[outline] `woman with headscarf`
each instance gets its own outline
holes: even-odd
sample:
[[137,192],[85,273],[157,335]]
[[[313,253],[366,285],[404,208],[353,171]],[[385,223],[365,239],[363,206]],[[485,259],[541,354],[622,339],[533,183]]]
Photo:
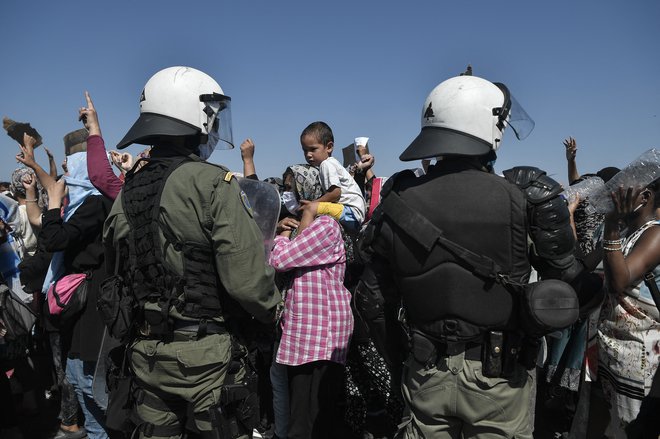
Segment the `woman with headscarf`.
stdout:
[[[293,217],[283,219],[278,225],[278,233],[270,257],[270,264],[279,272],[292,272],[292,278],[285,300],[281,323],[282,336],[276,358],[276,363],[286,366],[289,386],[289,422],[288,435],[290,439],[305,438],[334,437],[338,417],[337,406],[341,392],[343,368],[347,357],[349,341],[353,330],[353,318],[350,306],[351,295],[343,285],[346,266],[346,252],[340,224],[331,217],[324,215],[315,217],[316,207],[313,202],[305,201],[317,199],[322,193],[317,169],[307,165],[294,165],[286,169],[283,177],[285,189],[284,202]],[[297,203],[301,204],[302,215],[298,217]]]
[[[67,274],[80,273],[90,273],[86,306],[79,316],[71,324],[61,328],[62,346],[66,356],[66,375],[68,380],[75,388],[78,400],[85,415],[85,427],[90,438],[103,438],[107,437],[102,424],[103,415],[102,408],[97,406],[92,395],[92,379],[104,330],[104,327],[96,308],[99,285],[106,275],[103,249],[101,240],[104,221],[113,203],[101,194],[90,182],[87,173],[86,152],[79,152],[69,156],[67,160],[68,174],[55,184],[48,188],[49,203],[48,210],[43,217],[42,228],[39,238],[47,251],[55,252],[48,271],[42,292],[46,293],[52,282]],[[68,190],[67,203],[61,216],[60,213],[65,193],[65,183]]]
[[[86,306],[72,321],[61,323],[59,328],[61,357],[66,359],[65,371],[67,380],[73,387],[85,417],[85,428],[89,438],[108,438],[103,425],[103,409],[97,405],[92,396],[92,379],[103,335],[104,327],[96,308],[99,285],[106,275],[104,259],[104,251],[101,240],[104,222],[113,202],[102,195],[90,182],[87,171],[86,152],[82,151],[67,156],[67,174],[57,182],[42,183],[48,190],[48,209],[43,215],[42,228],[37,239],[46,251],[54,252],[41,292],[46,294],[51,284],[67,274],[90,273]],[[35,165],[32,150],[22,147],[23,156],[21,161],[28,166]],[[74,437],[65,431],[61,431],[61,437]]]

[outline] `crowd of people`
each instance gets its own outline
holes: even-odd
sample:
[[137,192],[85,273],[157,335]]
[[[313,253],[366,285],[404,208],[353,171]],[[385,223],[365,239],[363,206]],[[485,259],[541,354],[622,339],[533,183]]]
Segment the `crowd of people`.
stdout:
[[[6,123],[5,128],[17,142],[17,167],[0,193],[0,366],[0,438],[31,438],[24,421],[44,417],[44,405],[56,406],[51,431],[39,433],[56,439],[154,437],[267,438],[657,438],[660,434],[660,378],[656,378],[660,349],[660,178],[616,189],[609,194],[613,208],[598,212],[586,197],[565,198],[563,188],[538,167],[522,166],[496,173],[495,164],[505,128],[522,140],[534,126],[505,86],[466,73],[439,83],[423,104],[421,132],[399,158],[421,165],[386,178],[376,176],[366,137],[355,139],[355,162],[342,163],[333,156],[334,134],[327,122],[308,124],[298,136],[303,153],[278,176],[258,178],[254,142],[248,138],[239,145],[244,168],[237,173],[205,161],[221,143],[233,147],[228,115],[231,101],[212,77],[189,67],[170,67],[150,77],[140,97],[140,116],[114,150],[106,149],[96,109],[88,92],[78,117],[83,127],[64,136],[66,158],[59,170],[48,148],[48,171],[34,157],[43,140],[28,124]],[[583,174],[577,172],[577,142],[570,136],[564,142],[570,186],[595,178],[605,184],[622,171],[614,166]],[[276,199],[276,208],[254,202],[253,188]],[[148,147],[136,157],[120,150],[133,143]]]

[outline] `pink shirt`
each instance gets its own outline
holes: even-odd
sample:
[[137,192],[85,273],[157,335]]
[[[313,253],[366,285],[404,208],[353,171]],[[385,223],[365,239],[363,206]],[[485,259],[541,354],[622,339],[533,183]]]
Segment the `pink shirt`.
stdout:
[[280,364],[296,366],[316,361],[326,360],[345,364],[354,323],[350,305],[351,297],[350,293],[343,285],[346,260],[344,245],[339,224],[328,216],[321,216],[316,219],[293,240],[280,236],[276,237],[274,247],[270,256],[270,263],[278,272],[295,270],[293,284],[286,297],[282,323],[282,336],[276,360]]

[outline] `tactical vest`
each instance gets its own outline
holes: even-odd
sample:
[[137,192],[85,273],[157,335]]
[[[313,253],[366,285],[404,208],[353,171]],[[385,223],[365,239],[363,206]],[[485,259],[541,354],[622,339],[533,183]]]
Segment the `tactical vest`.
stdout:
[[[167,179],[174,170],[184,163],[193,160],[187,157],[152,159],[137,172],[127,174],[122,194],[123,209],[130,228],[128,243],[128,276],[133,294],[139,303],[140,314],[138,318],[138,324],[145,320],[151,325],[151,334],[164,334],[171,331],[170,307],[174,306],[184,316],[199,320],[215,318],[221,314],[220,293],[221,284],[217,276],[210,243],[203,245],[181,240],[164,224],[159,224],[160,200]],[[165,261],[159,232],[163,233],[166,241],[165,246],[172,245],[175,250],[182,253],[183,273],[180,277]],[[160,311],[155,313],[151,308],[145,311],[146,302],[157,303]]]
[[[445,342],[478,340],[486,330],[514,330],[517,326],[517,299],[502,281],[478,274],[459,254],[429,237],[426,242],[414,237],[415,224],[392,220],[396,216],[385,207],[383,220],[392,228],[391,248],[388,256],[395,270],[394,278],[402,297],[408,323],[418,329]],[[522,191],[501,177],[474,169],[467,169],[457,172],[432,174],[417,178],[410,172],[399,174],[394,180],[392,189],[403,202],[419,213],[441,231],[441,236],[478,255],[482,255],[493,261],[507,280],[519,283],[527,282],[530,270],[528,254],[526,201]]]

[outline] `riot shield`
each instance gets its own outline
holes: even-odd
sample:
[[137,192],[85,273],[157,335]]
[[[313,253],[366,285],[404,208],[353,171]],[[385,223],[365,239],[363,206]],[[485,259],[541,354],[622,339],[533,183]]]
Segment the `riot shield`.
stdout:
[[108,359],[108,355],[110,351],[121,344],[120,341],[110,336],[106,327],[104,333],[93,379],[92,387],[93,393],[93,397],[97,404],[105,410],[108,402],[108,396],[106,382],[106,378]]
[[262,233],[263,237],[265,255],[267,261],[269,256],[273,243],[281,205],[279,193],[273,184],[251,179],[240,177],[236,177],[242,191],[243,202],[247,209],[251,211],[254,219]]

